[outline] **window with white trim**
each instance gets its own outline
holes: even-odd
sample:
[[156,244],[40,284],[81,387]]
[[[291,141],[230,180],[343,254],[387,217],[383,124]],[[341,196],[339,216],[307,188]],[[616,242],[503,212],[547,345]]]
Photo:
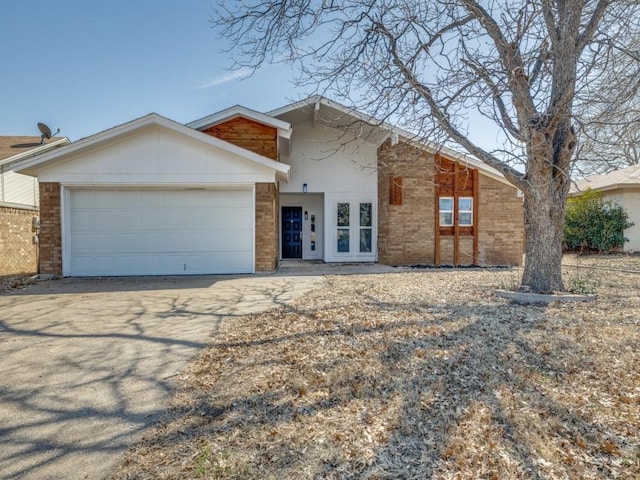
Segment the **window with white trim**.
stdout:
[[454,214],[453,208],[454,204],[454,200],[453,197],[439,197],[439,226],[453,226]]
[[337,203],[337,252],[342,253],[346,253],[350,251],[350,203]]
[[[473,197],[458,197],[457,210],[458,226],[473,226]],[[442,227],[449,227],[454,226],[454,197],[439,197],[439,225]]]
[[460,197],[458,200],[458,226],[473,226],[473,197]]
[[360,253],[372,253],[372,203],[360,203],[360,219],[359,223],[360,229],[360,245],[359,249]]

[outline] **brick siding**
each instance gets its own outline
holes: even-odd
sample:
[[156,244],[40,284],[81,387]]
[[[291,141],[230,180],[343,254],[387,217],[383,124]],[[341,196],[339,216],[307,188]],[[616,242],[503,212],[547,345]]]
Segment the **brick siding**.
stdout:
[[40,194],[40,210],[41,214],[40,233],[40,273],[58,275],[62,274],[61,222],[60,183],[43,182],[39,184]]
[[255,214],[255,270],[261,272],[271,272],[276,270],[278,263],[278,222],[278,191],[276,185],[269,183],[256,183]]
[[479,183],[480,190],[479,201],[479,265],[522,265],[524,251],[524,232],[523,203],[522,198],[518,198],[514,187],[509,186],[480,174]]
[[[384,265],[434,264],[434,233],[435,225],[434,220],[435,210],[434,157],[418,149],[404,145],[391,146],[388,141],[379,148],[378,156],[378,261]],[[390,176],[402,177],[402,205],[390,205]]]
[[22,274],[33,274],[37,272],[37,264],[38,246],[32,241],[36,231],[33,227],[33,218],[39,215],[39,211],[28,208],[17,208],[6,206],[0,206],[0,276]]
[[[403,144],[393,145],[388,141],[378,149],[378,262],[390,265],[435,264],[435,228],[436,168],[434,155]],[[522,263],[524,230],[521,198],[517,197],[515,188],[480,174],[478,185],[478,263],[482,265],[518,265]],[[473,236],[461,235],[459,239],[459,265],[473,264]],[[454,237],[440,236],[440,265],[454,264]],[[402,177],[402,205],[390,205],[390,180],[392,176]]]

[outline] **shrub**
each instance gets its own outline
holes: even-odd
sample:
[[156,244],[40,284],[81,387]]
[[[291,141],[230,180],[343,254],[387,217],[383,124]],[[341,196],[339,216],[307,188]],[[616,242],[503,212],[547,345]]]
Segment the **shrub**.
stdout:
[[568,199],[565,211],[564,240],[566,247],[569,251],[577,251],[581,252],[585,250],[602,252],[609,252],[618,248],[622,248],[628,239],[624,236],[624,230],[634,225],[628,221],[628,216],[623,207],[616,203],[603,198],[601,193],[588,189],[583,195]]

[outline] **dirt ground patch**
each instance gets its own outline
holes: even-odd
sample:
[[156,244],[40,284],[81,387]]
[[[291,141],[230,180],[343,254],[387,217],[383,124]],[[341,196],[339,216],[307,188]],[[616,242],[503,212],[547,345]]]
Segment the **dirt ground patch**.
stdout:
[[598,270],[575,267],[586,259],[567,258],[567,282],[597,286],[599,298],[595,303],[521,307],[495,297],[492,292],[516,279],[520,272],[509,270],[438,270],[376,275],[330,276],[326,286],[276,311],[234,319],[224,324],[210,344],[183,375],[168,418],[124,457],[112,479],[181,478],[250,478],[489,479],[640,478],[640,258],[620,256],[587,259]]
[[0,293],[12,292],[19,289],[23,289],[28,286],[36,283],[37,280],[34,277],[34,275],[9,275],[7,276],[0,276]]

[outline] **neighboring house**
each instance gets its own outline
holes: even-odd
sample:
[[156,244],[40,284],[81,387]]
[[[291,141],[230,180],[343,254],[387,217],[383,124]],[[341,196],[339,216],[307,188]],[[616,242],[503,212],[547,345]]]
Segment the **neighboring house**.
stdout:
[[624,246],[624,251],[640,251],[640,165],[634,165],[605,174],[591,176],[576,182],[572,187],[569,196],[573,197],[578,196],[587,189],[601,192],[605,199],[615,202],[624,208],[634,226],[625,230],[624,234],[628,239]]
[[379,262],[392,265],[495,265],[522,263],[523,230],[522,201],[516,189],[494,170],[473,159],[445,149],[436,152],[420,144],[404,131],[384,126],[370,126],[361,115],[325,98],[313,97],[264,114],[237,105],[184,126],[154,113],[19,163],[15,170],[38,178],[40,185],[41,219],[41,272],[72,276],[249,273],[275,270],[281,259],[321,260],[328,262]]
[[37,224],[39,199],[37,179],[30,176],[19,174],[12,170],[12,165],[25,158],[61,145],[69,143],[67,139],[61,138],[52,138],[42,145],[40,137],[26,136],[0,136],[0,276],[36,272],[38,251],[37,240]]

